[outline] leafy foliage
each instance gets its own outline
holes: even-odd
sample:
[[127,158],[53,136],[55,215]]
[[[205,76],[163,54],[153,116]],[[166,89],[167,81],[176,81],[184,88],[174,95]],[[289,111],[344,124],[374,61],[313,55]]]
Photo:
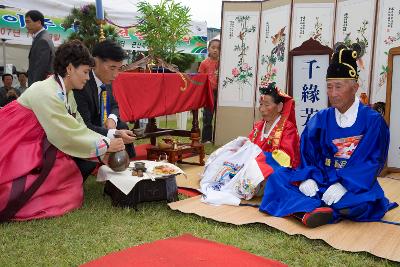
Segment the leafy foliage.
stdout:
[[179,70],[179,71],[183,72],[190,68],[191,64],[195,62],[196,56],[192,55],[193,54],[176,53],[172,56],[171,63],[177,66]]
[[171,62],[176,51],[177,43],[186,35],[190,33],[189,29],[191,18],[189,14],[190,10],[187,6],[182,6],[181,3],[177,3],[173,0],[163,0],[158,4],[153,6],[146,1],[142,1],[137,4],[138,12],[141,14],[138,18],[137,30],[141,33],[144,38],[144,43],[147,47],[149,51],[149,55],[154,58],[160,58],[169,62]]
[[[68,40],[79,39],[92,51],[93,46],[99,41],[100,35],[100,27],[97,22],[96,15],[96,9],[95,5],[91,4],[78,8],[74,7],[71,11],[69,15],[65,18],[62,24],[65,30],[71,27],[75,30],[68,38]],[[116,31],[114,27],[110,25],[107,25],[103,27],[105,38],[115,40],[118,36]]]

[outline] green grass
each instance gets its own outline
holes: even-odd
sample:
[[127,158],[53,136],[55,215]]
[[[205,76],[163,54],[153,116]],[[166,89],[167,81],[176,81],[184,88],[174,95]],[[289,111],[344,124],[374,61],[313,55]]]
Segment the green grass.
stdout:
[[[352,253],[336,250],[320,240],[311,240],[299,235],[291,236],[263,224],[255,224],[238,226],[217,222],[194,215],[186,214],[175,211],[169,209],[165,202],[144,203],[138,206],[138,211],[112,207],[109,198],[102,195],[102,184],[96,183],[93,176],[85,184],[85,201],[82,208],[58,218],[25,222],[15,222],[0,225],[0,266],[75,266],[97,258],[109,253],[144,243],[188,233],[195,236],[231,245],[255,254],[281,261],[291,266],[397,266],[395,263],[375,257],[367,253]],[[212,150],[216,148],[209,145],[207,149]]]
[[92,176],[85,184],[85,194],[86,198],[82,208],[58,218],[25,222],[17,222],[0,225],[0,266],[75,266],[102,256],[108,253],[148,242],[189,233],[195,236],[235,246],[252,253],[281,261],[292,266],[395,266],[395,263],[372,256],[366,253],[350,253],[337,250],[318,240],[309,240],[302,236],[291,236],[263,224],[255,224],[239,226],[216,222],[211,220],[170,210],[165,202],[144,203],[138,206],[138,210],[117,208],[111,206],[110,198],[102,196],[102,184],[96,183]]

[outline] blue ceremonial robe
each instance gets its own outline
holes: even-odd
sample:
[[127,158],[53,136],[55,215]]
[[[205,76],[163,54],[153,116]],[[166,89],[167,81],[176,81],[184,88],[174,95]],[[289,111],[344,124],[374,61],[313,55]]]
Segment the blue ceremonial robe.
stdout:
[[[345,218],[357,221],[379,221],[388,210],[397,206],[397,204],[389,202],[377,180],[377,178],[385,163],[388,152],[389,138],[389,130],[381,115],[360,103],[356,121],[351,127],[345,128],[339,127],[336,121],[334,108],[328,108],[317,113],[308,123],[301,137],[301,166],[296,170],[285,168],[276,169],[267,181],[260,210],[272,215],[282,217],[298,212],[310,212],[319,207],[326,206],[321,199],[323,194],[329,186],[337,182],[341,183],[348,191],[337,203],[330,206],[334,211],[334,219]],[[317,182],[319,189],[315,197],[308,197],[299,191],[298,183],[311,178]]]

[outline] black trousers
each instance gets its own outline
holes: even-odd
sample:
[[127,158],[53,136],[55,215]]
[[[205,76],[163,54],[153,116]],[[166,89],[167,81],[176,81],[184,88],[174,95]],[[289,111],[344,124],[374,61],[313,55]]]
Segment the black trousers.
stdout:
[[[78,167],[83,177],[84,182],[85,181],[89,175],[93,172],[96,167],[98,163],[78,158],[74,158],[74,160]],[[134,158],[136,155],[135,149],[133,144],[125,144],[125,149],[129,156],[129,158]],[[117,129],[129,129],[127,124],[124,122],[119,120],[117,125]]]
[[217,90],[214,90],[214,106],[213,110],[206,108],[203,109],[203,127],[202,131],[201,140],[203,143],[208,141],[212,141],[213,137],[213,119],[216,108],[217,100]]
[[98,163],[79,158],[73,158],[79,169],[83,178],[83,181],[85,181],[88,177],[94,170],[96,167]]

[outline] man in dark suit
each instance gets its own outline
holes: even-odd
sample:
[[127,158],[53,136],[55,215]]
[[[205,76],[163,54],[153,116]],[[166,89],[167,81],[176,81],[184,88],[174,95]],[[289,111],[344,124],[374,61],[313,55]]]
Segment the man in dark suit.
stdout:
[[32,85],[34,82],[39,81],[45,80],[49,74],[53,72],[54,49],[54,45],[48,33],[44,27],[44,18],[43,14],[39,11],[35,10],[29,10],[25,15],[26,27],[29,33],[33,34],[33,40],[29,55],[28,83],[28,86]]
[[[111,83],[116,77],[126,55],[122,47],[113,41],[106,40],[99,43],[94,46],[92,54],[95,60],[95,67],[89,74],[90,78],[86,84],[83,90],[74,90],[74,96],[77,104],[78,110],[88,128],[112,139],[116,135],[120,136],[124,141],[127,153],[131,158],[135,156],[135,151],[132,143],[136,137],[128,128],[127,124],[120,120],[118,104],[113,97]],[[97,165],[92,162],[76,159],[76,162],[81,171],[84,179],[90,174]]]

